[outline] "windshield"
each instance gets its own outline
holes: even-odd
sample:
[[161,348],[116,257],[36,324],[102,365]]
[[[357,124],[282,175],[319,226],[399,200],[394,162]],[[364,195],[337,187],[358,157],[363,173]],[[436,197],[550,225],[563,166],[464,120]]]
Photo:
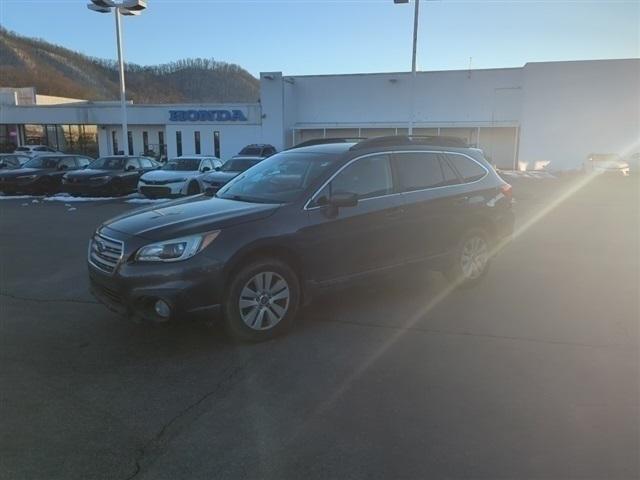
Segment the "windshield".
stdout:
[[18,147],[14,150],[17,151],[29,152],[31,150],[27,147]]
[[216,196],[222,198],[262,203],[285,203],[293,201],[302,193],[322,174],[332,165],[337,156],[313,153],[287,152],[278,154],[263,161],[236,178],[220,190]]
[[119,157],[103,157],[96,160],[90,164],[87,168],[91,169],[110,170],[122,170],[124,167],[125,158]]
[[24,163],[24,168],[55,168],[60,160],[60,157],[36,157]]
[[248,169],[260,162],[260,159],[234,158],[236,159],[231,159],[224,163],[220,170],[222,171],[226,171],[243,172]]
[[166,164],[162,167],[162,170],[177,171],[194,171],[198,170],[200,163],[201,159],[172,159]]

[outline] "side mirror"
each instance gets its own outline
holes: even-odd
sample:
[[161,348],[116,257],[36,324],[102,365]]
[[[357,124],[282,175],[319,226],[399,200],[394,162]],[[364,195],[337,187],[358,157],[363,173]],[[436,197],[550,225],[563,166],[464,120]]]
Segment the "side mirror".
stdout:
[[205,172],[206,172],[210,171],[210,167],[206,166],[204,167],[203,167],[201,171],[204,173]]
[[125,169],[125,171],[132,171],[136,170],[136,167],[133,165],[128,165]]
[[58,170],[66,170],[68,169],[68,165],[64,164],[62,164],[58,166]]
[[218,189],[211,186],[209,186],[205,188],[204,193],[207,196],[214,197]]
[[327,207],[325,210],[327,216],[331,218],[336,217],[340,208],[351,207],[357,206],[358,202],[358,195],[354,193],[346,193],[339,193],[333,194],[330,198],[322,197],[318,199],[318,205]]
[[221,167],[217,166],[219,167],[215,167],[215,171],[220,171],[221,169]]
[[358,205],[358,195],[354,193],[343,192],[334,194],[327,200],[327,204],[336,208],[350,207],[354,207]]

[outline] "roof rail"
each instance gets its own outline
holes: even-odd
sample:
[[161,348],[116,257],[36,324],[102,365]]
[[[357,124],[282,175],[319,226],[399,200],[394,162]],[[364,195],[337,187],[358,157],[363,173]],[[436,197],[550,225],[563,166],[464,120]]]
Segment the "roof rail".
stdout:
[[446,136],[433,136],[411,135],[395,135],[393,136],[388,136],[376,137],[364,140],[351,147],[350,150],[360,150],[375,147],[395,146],[404,145],[426,145],[444,147],[468,148],[469,146],[466,141],[458,137]]
[[320,138],[304,141],[294,146],[289,148],[290,149],[319,145],[337,143],[352,143],[361,141],[366,140],[366,137],[338,137],[334,138]]

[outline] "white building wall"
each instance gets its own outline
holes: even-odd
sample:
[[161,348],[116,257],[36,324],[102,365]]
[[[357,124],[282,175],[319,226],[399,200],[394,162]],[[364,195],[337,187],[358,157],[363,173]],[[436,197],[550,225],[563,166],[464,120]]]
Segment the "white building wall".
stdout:
[[[411,73],[386,73],[376,74],[321,76],[305,76],[293,77],[292,97],[296,105],[293,123],[310,128],[315,125],[323,127],[357,125],[406,127],[411,111]],[[442,126],[515,124],[519,121],[522,75],[521,69],[497,69],[493,70],[421,72],[416,75],[414,117],[416,126]]]
[[623,155],[640,151],[640,60],[615,60],[537,63],[527,64],[524,68],[524,92],[519,155],[519,161],[531,165],[540,161],[550,161],[553,169],[570,169],[580,167],[590,153],[618,153]]

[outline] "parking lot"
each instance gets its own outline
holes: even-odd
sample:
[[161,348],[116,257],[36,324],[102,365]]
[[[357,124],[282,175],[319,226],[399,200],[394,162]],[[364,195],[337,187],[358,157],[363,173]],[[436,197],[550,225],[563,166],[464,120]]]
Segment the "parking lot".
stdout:
[[516,238],[498,254],[485,281],[473,289],[444,294],[444,281],[438,274],[410,271],[318,299],[304,311],[302,320],[290,335],[259,345],[233,344],[215,322],[198,322],[176,325],[139,325],[116,317],[88,294],[85,261],[88,238],[101,221],[140,205],[134,198],[77,202],[23,198],[0,199],[0,400],[1,404],[0,477],[10,479],[321,478],[570,478],[631,479],[640,475],[639,344],[640,203],[637,178],[603,177],[593,179],[513,179],[517,217]]

